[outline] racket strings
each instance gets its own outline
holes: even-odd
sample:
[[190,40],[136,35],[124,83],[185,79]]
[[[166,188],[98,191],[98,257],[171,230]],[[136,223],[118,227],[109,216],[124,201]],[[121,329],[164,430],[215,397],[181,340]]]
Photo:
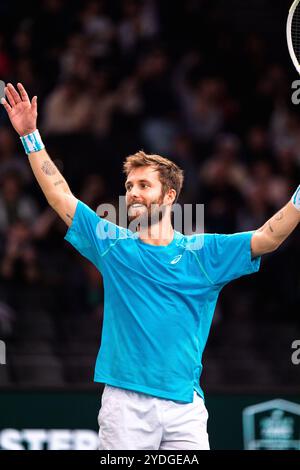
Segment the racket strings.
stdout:
[[293,16],[291,27],[291,33],[294,52],[296,56],[299,63],[300,63],[300,4],[299,4],[296,9]]

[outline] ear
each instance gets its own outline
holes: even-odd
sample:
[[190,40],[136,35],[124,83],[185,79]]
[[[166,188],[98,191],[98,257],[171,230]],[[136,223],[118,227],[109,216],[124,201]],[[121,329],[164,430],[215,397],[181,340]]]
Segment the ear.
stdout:
[[173,204],[176,198],[176,193],[175,189],[172,188],[168,190],[165,196],[165,200],[166,204]]

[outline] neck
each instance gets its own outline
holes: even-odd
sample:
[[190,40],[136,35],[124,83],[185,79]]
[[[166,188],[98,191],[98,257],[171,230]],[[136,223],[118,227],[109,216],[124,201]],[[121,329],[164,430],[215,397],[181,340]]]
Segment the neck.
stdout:
[[139,238],[145,243],[157,246],[166,246],[170,244],[173,240],[174,236],[174,230],[170,221],[171,220],[166,220],[162,219],[158,224],[155,224],[145,229],[141,228],[139,231]]

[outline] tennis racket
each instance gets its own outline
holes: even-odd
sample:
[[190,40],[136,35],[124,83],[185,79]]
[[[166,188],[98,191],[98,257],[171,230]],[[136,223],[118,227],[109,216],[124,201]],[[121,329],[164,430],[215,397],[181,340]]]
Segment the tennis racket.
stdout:
[[295,0],[290,9],[287,21],[287,40],[289,52],[294,65],[300,76],[300,0]]

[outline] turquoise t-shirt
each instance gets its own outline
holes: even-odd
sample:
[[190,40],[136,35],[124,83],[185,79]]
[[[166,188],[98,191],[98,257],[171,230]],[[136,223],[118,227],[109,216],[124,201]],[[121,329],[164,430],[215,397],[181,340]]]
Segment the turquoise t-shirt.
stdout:
[[175,231],[173,241],[167,246],[154,246],[141,241],[137,234],[101,218],[85,204],[78,201],[73,221],[64,238],[96,266],[103,276],[104,290],[104,313],[101,345],[96,361],[94,381],[184,403],[192,403],[194,389],[204,399],[203,392],[199,383],[202,370],[202,356],[209,332],[218,296],[224,285],[240,276],[257,272],[260,265],[260,258],[251,259],[250,243],[253,232],[243,232],[230,235],[206,234],[187,236]]

